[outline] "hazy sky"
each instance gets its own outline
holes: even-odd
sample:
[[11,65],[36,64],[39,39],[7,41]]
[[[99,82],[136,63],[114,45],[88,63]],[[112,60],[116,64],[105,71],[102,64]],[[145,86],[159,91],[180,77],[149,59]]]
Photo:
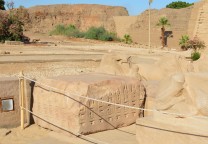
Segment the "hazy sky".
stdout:
[[[143,11],[148,8],[148,1],[150,0],[13,0],[15,4],[15,7],[19,7],[21,5],[25,7],[29,7],[37,5],[41,5],[60,4],[99,4],[117,6],[121,6],[126,7],[129,12],[130,15],[137,15]],[[179,1],[177,0],[154,0],[152,4],[152,8],[156,8],[159,9],[163,8],[168,4],[174,1]],[[181,0],[183,1],[192,3],[193,2],[200,1],[198,0]],[[10,0],[4,0],[7,1],[12,1]]]

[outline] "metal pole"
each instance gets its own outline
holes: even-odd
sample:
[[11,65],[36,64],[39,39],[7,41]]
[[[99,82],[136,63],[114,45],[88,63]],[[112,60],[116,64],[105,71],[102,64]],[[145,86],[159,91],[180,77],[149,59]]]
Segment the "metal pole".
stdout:
[[21,102],[20,100],[21,112],[21,130],[25,129],[24,128],[24,108],[23,110],[24,104],[24,100],[25,94],[24,89],[25,91],[24,85],[24,81],[23,72],[21,72],[20,75],[20,98]]
[[151,29],[150,31],[151,27],[151,11],[150,13],[151,6],[151,2],[149,2],[149,53],[152,53],[151,46]]

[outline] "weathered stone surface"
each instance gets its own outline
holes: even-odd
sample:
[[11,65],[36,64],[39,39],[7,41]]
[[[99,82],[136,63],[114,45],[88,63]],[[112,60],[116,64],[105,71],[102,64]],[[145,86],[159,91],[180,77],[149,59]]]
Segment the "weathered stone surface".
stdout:
[[119,75],[124,76],[135,77],[139,77],[139,72],[138,74],[139,69],[137,65],[132,64],[131,57],[124,54],[119,54],[111,53],[103,56],[99,67],[96,70],[96,72],[108,74]]
[[47,33],[51,31],[56,25],[62,24],[67,25],[72,24],[74,25],[81,30],[85,30],[89,28],[89,27],[96,26],[94,27],[104,26],[107,30],[111,31],[115,31],[115,26],[113,18],[113,16],[128,16],[128,11],[123,7],[118,7],[99,5],[95,5],[79,4],[77,5],[58,5],[38,6],[29,8],[28,10],[30,17],[30,22],[26,25],[27,29],[28,30],[34,32]]
[[201,52],[201,56],[199,60],[193,62],[194,67],[194,71],[197,72],[201,72],[205,73],[208,72],[208,62],[207,64],[208,58],[208,51],[206,48],[205,50]]
[[116,32],[118,37],[123,38],[125,34],[129,34],[129,27],[137,22],[137,16],[116,16],[114,17]]
[[[143,81],[142,83],[144,84],[146,96],[145,103],[145,109],[149,109],[151,110],[155,108],[155,102],[156,94],[158,90],[159,86],[159,81]],[[144,111],[144,115],[145,117],[148,116],[153,115],[153,112],[151,111]]]
[[14,127],[20,125],[20,116],[19,99],[19,82],[17,78],[1,78],[0,81],[0,99],[7,98],[14,98],[14,107],[15,111],[7,112],[0,112],[0,126],[1,128]]
[[[160,143],[168,143],[172,144],[177,143],[182,144],[193,143],[206,144],[208,141],[208,129],[207,131],[208,123],[208,92],[207,88],[208,82],[208,73],[184,73],[186,74],[178,73],[180,74],[175,74],[170,77],[163,80],[161,82],[159,85],[152,109],[157,110],[150,114],[153,116],[140,119],[137,120],[137,139],[139,143],[147,144]],[[152,138],[148,139],[144,133],[149,135],[147,136]],[[159,110],[164,112],[167,114],[162,114]]]
[[[14,111],[4,112],[3,113],[1,109],[0,112],[0,128],[11,128],[15,127],[20,126],[20,109],[19,104],[20,106],[19,97],[19,79],[17,78],[7,78],[1,77],[0,80],[0,99],[13,98],[14,106]],[[26,86],[25,104],[24,107],[27,107],[25,108],[30,109],[30,103],[31,89],[28,82],[27,81]],[[30,116],[29,114],[25,112],[26,117],[25,118],[25,122],[29,122],[30,120]],[[1,107],[1,103],[0,105]]]
[[[53,78],[42,80],[42,82],[59,89],[66,91],[69,97],[67,97],[62,94],[58,92],[54,92],[50,91],[47,87],[36,85],[34,89],[34,99],[33,112],[37,114],[42,118],[60,127],[72,132],[86,134],[127,126],[135,122],[136,118],[138,118],[140,114],[139,110],[132,109],[114,106],[115,105],[106,104],[78,97],[73,94],[93,98],[100,100],[132,106],[138,107],[142,106],[144,97],[144,88],[138,79],[121,76],[108,75],[104,74],[82,74],[84,75],[72,76],[66,76]],[[41,126],[52,130],[64,132],[64,131],[40,119],[34,117],[37,124]]]
[[156,95],[155,104],[156,109],[164,111],[168,111],[176,113],[181,113],[187,115],[199,115],[208,116],[208,95],[207,97],[208,91],[206,87],[207,86],[208,74],[206,73],[189,73],[187,74],[176,74],[166,79],[161,82],[158,90]]
[[200,3],[202,3],[202,5],[199,10],[197,16],[195,12],[196,18],[196,24],[194,30],[194,36],[197,36],[199,39],[204,41],[207,46],[208,46],[208,28],[207,30],[208,24],[208,1],[206,0],[204,0]]
[[148,80],[160,80],[166,77],[168,77],[174,74],[179,73],[192,72],[194,71],[193,64],[186,60],[187,59],[183,56],[171,54],[167,54],[163,56],[155,63],[151,64],[139,64],[139,73]]

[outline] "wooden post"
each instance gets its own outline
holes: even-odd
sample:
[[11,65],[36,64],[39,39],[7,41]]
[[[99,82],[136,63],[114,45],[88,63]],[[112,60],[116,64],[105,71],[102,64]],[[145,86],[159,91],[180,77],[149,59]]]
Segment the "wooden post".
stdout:
[[24,111],[23,106],[24,108],[24,101],[25,93],[24,89],[25,91],[24,85],[24,81],[23,72],[21,72],[20,75],[20,98],[21,102],[20,100],[21,112],[21,130],[25,129],[24,128]]

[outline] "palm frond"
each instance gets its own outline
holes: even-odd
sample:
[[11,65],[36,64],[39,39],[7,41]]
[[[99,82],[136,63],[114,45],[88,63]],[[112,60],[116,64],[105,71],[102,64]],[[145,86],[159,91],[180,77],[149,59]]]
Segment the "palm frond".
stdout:
[[161,17],[156,25],[159,26],[170,26],[170,24],[167,18],[165,17]]

